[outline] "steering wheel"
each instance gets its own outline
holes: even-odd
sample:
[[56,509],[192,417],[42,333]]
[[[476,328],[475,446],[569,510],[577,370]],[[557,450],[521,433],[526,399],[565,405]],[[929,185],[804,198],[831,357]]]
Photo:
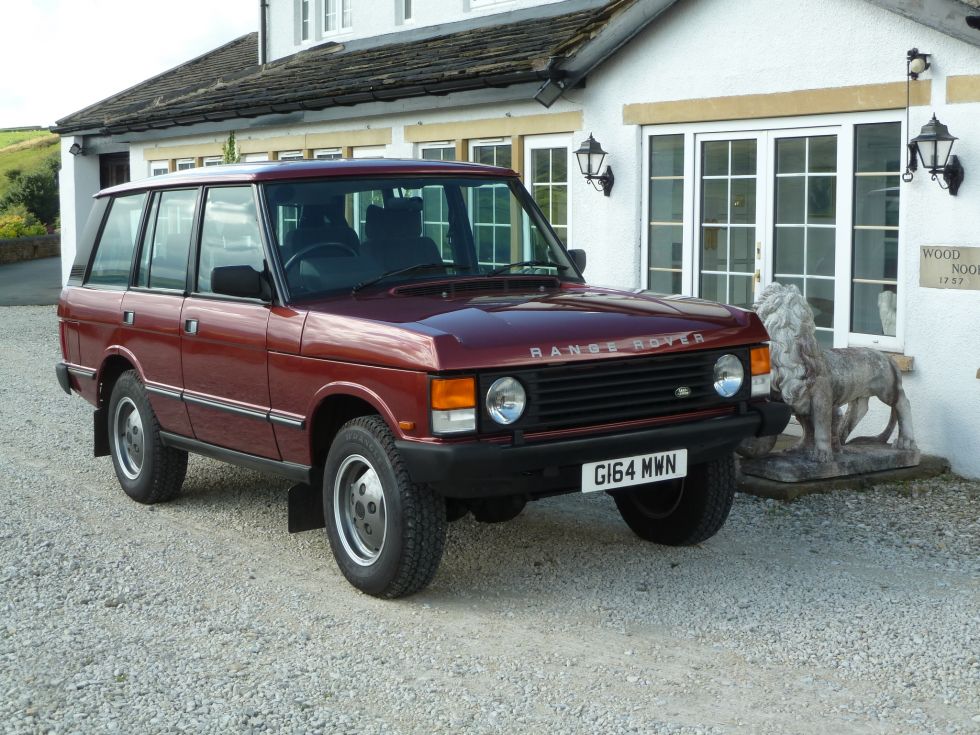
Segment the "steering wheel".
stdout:
[[311,253],[320,250],[326,250],[331,251],[327,257],[334,257],[343,256],[358,257],[358,253],[352,248],[345,244],[337,242],[326,242],[324,243],[316,243],[305,246],[290,257],[283,265],[284,271],[288,271]]

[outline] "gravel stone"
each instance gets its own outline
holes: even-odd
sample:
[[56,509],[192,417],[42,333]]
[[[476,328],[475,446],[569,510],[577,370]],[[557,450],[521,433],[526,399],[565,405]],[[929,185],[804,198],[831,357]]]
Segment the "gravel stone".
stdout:
[[414,597],[388,603],[357,593],[335,568],[324,532],[286,533],[286,482],[193,456],[183,493],[175,502],[147,508],[125,498],[106,458],[92,458],[91,406],[60,391],[52,369],[59,356],[55,311],[50,307],[11,307],[0,310],[0,733],[435,733],[646,733],[671,734],[980,733],[980,482],[951,477],[806,497],[790,504],[738,495],[728,523],[715,538],[692,548],[667,548],[644,543],[630,533],[607,496],[567,496],[534,503],[513,523],[486,526],[467,519],[451,524],[444,561],[431,587]]

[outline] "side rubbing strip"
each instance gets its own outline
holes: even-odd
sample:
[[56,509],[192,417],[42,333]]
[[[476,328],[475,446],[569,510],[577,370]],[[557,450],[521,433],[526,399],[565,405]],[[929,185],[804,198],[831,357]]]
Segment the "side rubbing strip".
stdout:
[[96,370],[72,365],[68,365],[68,372],[79,377],[94,379],[97,373]]
[[305,427],[305,420],[293,418],[270,412],[268,419],[271,423],[294,429],[303,430]]
[[146,390],[149,394],[169,398],[176,400],[182,400],[183,396],[181,391],[164,388],[150,385],[146,385]]

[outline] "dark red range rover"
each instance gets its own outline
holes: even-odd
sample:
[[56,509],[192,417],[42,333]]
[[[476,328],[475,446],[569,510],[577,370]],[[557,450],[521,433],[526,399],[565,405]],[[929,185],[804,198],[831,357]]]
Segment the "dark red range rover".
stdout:
[[742,438],[779,433],[789,417],[784,405],[770,402],[768,336],[754,313],[700,300],[589,287],[583,280],[584,252],[566,249],[512,171],[463,163],[377,160],[234,165],[185,171],[100,191],[58,308],[63,362],[56,367],[60,384],[94,404],[94,454],[110,455],[124,492],[141,504],[172,500],[182,487],[189,451],[295,480],[289,495],[290,531],[325,526],[336,561],[350,583],[373,596],[396,597],[418,591],[433,579],[443,551],[447,523],[470,513],[486,523],[514,518],[528,501],[564,492],[609,491],[628,526],[644,539],[665,544],[694,544],[717,533],[729,513],[735,490],[732,451]]

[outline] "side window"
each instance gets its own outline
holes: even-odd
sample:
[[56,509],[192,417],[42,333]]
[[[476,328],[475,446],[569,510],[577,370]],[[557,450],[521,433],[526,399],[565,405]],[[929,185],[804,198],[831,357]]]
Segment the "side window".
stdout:
[[197,190],[165,191],[157,195],[154,199],[147,228],[144,237],[136,285],[144,287],[184,290],[186,285],[186,276]]
[[128,285],[140,219],[146,198],[146,193],[115,198],[111,205],[108,217],[95,250],[95,254],[89,275],[85,282],[88,285],[108,286],[125,289]]
[[251,187],[222,187],[208,189],[204,208],[197,285],[197,292],[211,293],[211,273],[214,268],[235,265],[248,265],[259,271],[264,270],[264,260],[257,214]]

